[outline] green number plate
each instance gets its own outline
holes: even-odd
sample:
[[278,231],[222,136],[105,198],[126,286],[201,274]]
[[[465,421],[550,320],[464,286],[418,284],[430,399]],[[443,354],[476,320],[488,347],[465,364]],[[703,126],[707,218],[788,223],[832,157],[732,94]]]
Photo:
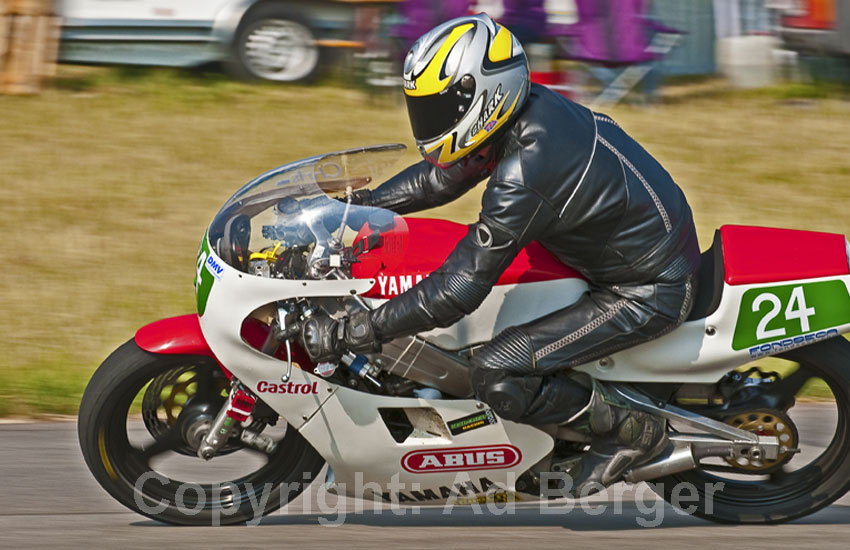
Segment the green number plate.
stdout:
[[788,347],[796,347],[806,341],[805,335],[812,335],[812,339],[820,339],[824,334],[819,337],[816,334],[850,322],[850,295],[844,282],[839,279],[819,282],[750,289],[744,293],[732,343],[733,349],[739,350],[770,342],[790,340]]

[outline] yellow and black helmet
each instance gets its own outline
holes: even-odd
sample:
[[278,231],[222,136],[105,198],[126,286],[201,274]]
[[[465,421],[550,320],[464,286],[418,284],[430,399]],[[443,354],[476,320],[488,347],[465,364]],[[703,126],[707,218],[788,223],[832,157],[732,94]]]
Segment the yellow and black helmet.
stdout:
[[442,24],[421,37],[412,47],[404,62],[404,90],[413,132],[419,151],[427,161],[442,167],[450,166],[481,146],[499,129],[518,113],[528,94],[529,84],[529,70],[526,56],[520,44],[508,30],[483,14],[454,19]]

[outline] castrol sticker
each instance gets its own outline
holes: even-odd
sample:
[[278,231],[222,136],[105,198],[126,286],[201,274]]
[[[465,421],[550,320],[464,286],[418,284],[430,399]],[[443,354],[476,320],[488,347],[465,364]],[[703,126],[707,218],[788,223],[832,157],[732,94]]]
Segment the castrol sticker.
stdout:
[[257,393],[264,393],[289,394],[318,394],[318,389],[317,382],[307,383],[293,383],[295,382],[280,383],[265,381],[260,381],[257,386]]
[[522,456],[519,449],[510,445],[490,445],[492,446],[461,447],[442,449],[419,450],[410,452],[402,457],[401,466],[407,471],[413,473],[420,473],[500,469],[505,469],[517,465],[521,460]]

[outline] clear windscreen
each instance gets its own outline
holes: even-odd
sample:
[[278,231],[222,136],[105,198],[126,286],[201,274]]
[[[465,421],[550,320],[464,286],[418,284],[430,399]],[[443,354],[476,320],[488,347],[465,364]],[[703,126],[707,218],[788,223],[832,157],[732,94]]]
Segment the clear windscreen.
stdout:
[[[385,209],[355,205],[351,201],[353,191],[379,183],[388,175],[405,151],[405,145],[393,144],[357,149],[322,155],[282,166],[259,176],[244,186],[227,201],[211,223],[208,234],[210,245],[227,264],[243,272],[258,276],[288,279],[318,279],[332,276],[350,277],[353,265],[360,264],[369,256],[368,264],[377,270],[405,254],[407,239],[407,229],[403,218]],[[357,275],[370,277],[360,266]]]

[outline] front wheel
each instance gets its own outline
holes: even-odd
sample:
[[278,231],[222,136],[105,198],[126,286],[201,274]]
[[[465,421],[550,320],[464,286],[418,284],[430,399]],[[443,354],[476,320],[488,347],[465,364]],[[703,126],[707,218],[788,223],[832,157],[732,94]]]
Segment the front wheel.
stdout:
[[669,502],[705,519],[723,523],[768,524],[781,523],[805,516],[831,504],[850,490],[850,359],[850,342],[840,337],[784,353],[781,357],[798,364],[800,368],[792,374],[798,380],[789,386],[815,388],[821,397],[821,401],[800,404],[792,395],[785,396],[790,408],[783,410],[766,410],[762,408],[718,418],[738,427],[764,435],[777,435],[781,442],[800,449],[799,453],[790,453],[776,461],[716,461],[701,464],[700,468],[654,480],[650,484],[657,493]]
[[268,453],[252,449],[233,437],[210,462],[197,458],[196,451],[200,438],[226,399],[229,385],[221,370],[211,358],[202,356],[152,354],[142,350],[132,339],[112,353],[94,374],[85,391],[80,408],[78,430],[81,447],[86,463],[96,479],[107,492],[128,508],[158,521],[188,525],[216,525],[246,522],[272,512],[301,493],[323,466],[323,460],[299,433],[273,415],[262,418],[248,418],[242,428],[272,438],[276,443]]

